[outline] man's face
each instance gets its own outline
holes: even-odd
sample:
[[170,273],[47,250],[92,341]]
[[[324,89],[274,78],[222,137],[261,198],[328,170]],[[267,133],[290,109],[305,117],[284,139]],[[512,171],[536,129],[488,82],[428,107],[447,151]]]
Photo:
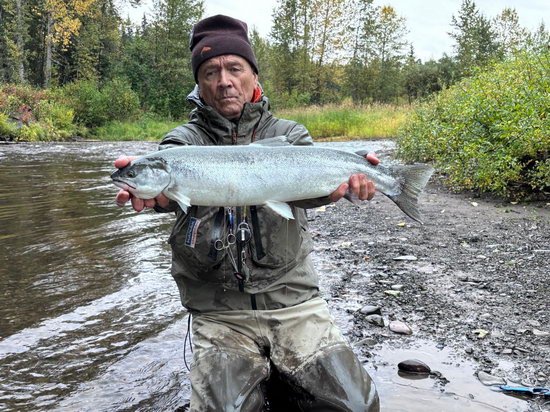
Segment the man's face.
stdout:
[[244,104],[251,101],[257,81],[257,76],[246,59],[235,55],[223,55],[209,59],[201,65],[198,71],[198,82],[201,96],[205,103],[213,108],[219,113],[228,119],[237,119],[241,114]]

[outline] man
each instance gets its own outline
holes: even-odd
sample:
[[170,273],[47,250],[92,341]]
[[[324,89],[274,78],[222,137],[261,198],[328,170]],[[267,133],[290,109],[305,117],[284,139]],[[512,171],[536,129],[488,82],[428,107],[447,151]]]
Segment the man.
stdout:
[[[191,375],[192,392],[190,410],[195,411],[262,411],[268,403],[272,411],[277,399],[265,399],[266,380],[276,374],[288,385],[288,391],[280,395],[294,399],[294,410],[323,411],[379,411],[379,403],[374,384],[332,321],[325,302],[319,297],[318,280],[310,258],[312,243],[304,208],[311,208],[339,200],[349,191],[363,200],[372,199],[375,185],[363,175],[353,175],[326,198],[291,203],[295,219],[287,220],[260,205],[241,208],[192,207],[186,214],[173,202],[161,195],[155,199],[139,199],[124,191],[119,191],[116,201],[121,207],[130,199],[136,211],[154,207],[158,212],[175,211],[176,220],[170,239],[173,254],[172,273],[178,286],[182,302],[193,316],[194,360]],[[160,144],[161,149],[183,144],[200,145],[248,144],[256,140],[284,135],[294,145],[313,144],[305,127],[294,122],[275,118],[270,112],[268,102],[259,85],[257,63],[248,39],[246,23],[229,17],[219,15],[197,22],[191,35],[192,67],[197,85],[188,98],[196,105],[189,122],[169,132]],[[123,168],[131,158],[120,158],[114,164]],[[371,155],[368,159],[375,164],[379,161]]]

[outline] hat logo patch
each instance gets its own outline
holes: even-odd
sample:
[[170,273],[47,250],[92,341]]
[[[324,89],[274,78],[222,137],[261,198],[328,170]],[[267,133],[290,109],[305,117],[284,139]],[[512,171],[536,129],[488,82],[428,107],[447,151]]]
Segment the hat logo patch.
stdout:
[[200,54],[203,55],[206,53],[207,53],[213,49],[209,46],[205,46],[201,49]]

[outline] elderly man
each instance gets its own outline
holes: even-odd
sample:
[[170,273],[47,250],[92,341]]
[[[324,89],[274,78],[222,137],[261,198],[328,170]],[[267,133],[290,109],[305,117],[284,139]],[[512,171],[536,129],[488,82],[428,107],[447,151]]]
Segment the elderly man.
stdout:
[[[379,411],[379,400],[373,383],[331,319],[326,303],[319,295],[318,279],[311,260],[312,242],[304,209],[340,200],[348,190],[363,200],[373,198],[375,187],[364,175],[353,175],[326,198],[291,203],[295,219],[288,221],[267,208],[253,205],[243,208],[191,207],[186,214],[173,202],[162,196],[148,200],[139,199],[124,191],[119,191],[116,201],[121,207],[130,199],[136,212],[152,206],[159,212],[175,212],[176,220],[170,239],[173,254],[172,273],[179,288],[182,304],[187,308],[193,319],[194,360],[191,373],[192,393],[190,407],[191,411],[250,411],[275,410],[281,398],[269,396],[266,383],[275,375],[286,388],[279,396],[293,400],[292,410],[323,411]],[[191,35],[192,67],[197,85],[188,98],[196,107],[191,114],[189,122],[169,132],[160,144],[160,149],[181,145],[224,145],[247,144],[257,140],[284,135],[294,145],[312,145],[311,136],[301,124],[273,117],[259,84],[257,62],[249,42],[246,23],[219,14],[196,23]],[[117,159],[115,167],[124,167],[131,158]],[[219,247],[219,239],[226,239],[225,247]],[[371,156],[368,161],[379,163],[375,156]],[[230,237],[242,229],[242,236]]]

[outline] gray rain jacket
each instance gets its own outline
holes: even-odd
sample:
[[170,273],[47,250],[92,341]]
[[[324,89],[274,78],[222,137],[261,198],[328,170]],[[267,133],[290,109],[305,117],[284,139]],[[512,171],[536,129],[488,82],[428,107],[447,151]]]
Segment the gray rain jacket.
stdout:
[[[295,219],[287,220],[258,204],[255,225],[249,224],[252,234],[251,239],[246,248],[246,265],[250,276],[244,283],[244,292],[239,291],[232,258],[237,258],[236,246],[219,251],[214,246],[215,241],[224,237],[224,209],[215,207],[192,207],[186,214],[174,203],[168,211],[175,211],[177,217],[169,240],[172,250],[172,274],[179,288],[182,304],[192,312],[204,312],[226,310],[245,310],[250,309],[267,310],[293,306],[318,296],[318,279],[309,256],[312,250],[312,243],[304,208],[315,207],[329,202],[326,198],[291,203]],[[269,110],[268,98],[264,97],[258,103],[246,103],[241,116],[236,122],[226,119],[201,101],[196,88],[187,98],[197,106],[191,113],[189,123],[179,126],[167,134],[160,144],[160,149],[181,145],[245,145],[257,140],[283,135],[294,145],[312,145],[312,139],[305,127],[296,122],[275,118]],[[251,223],[254,208],[245,208],[246,220]]]

